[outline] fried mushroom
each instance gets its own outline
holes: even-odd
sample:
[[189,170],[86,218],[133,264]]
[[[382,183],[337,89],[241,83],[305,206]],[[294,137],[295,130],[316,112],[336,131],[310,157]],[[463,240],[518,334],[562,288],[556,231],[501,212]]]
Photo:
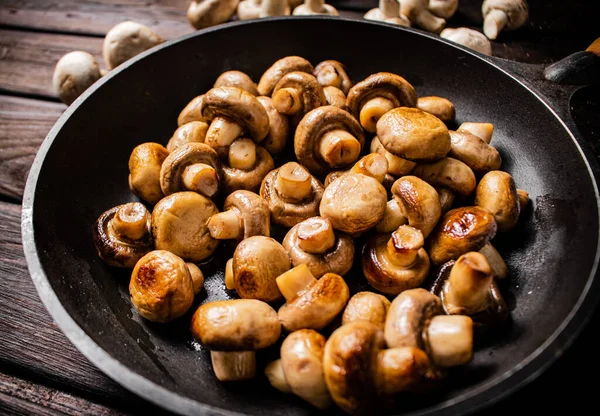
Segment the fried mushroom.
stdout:
[[280,59],[277,61],[269,68],[265,72],[262,76],[257,86],[258,92],[260,96],[271,96],[273,90],[282,77],[291,72],[304,72],[312,75],[314,69],[311,63],[302,57],[296,56],[289,56]]
[[493,214],[500,232],[505,232],[510,230],[515,227],[518,221],[520,213],[520,205],[516,187],[514,180],[510,174],[497,170],[486,173],[481,179],[476,190],[474,204],[488,210]]
[[193,121],[198,121],[207,123],[210,121],[203,116],[202,117],[201,109],[204,95],[199,95],[192,99],[184,108],[180,113],[177,121],[179,126],[186,124]]
[[435,116],[441,120],[446,123],[451,122],[455,119],[456,111],[453,103],[449,100],[445,98],[437,96],[425,96],[418,98],[416,107],[420,109]]
[[419,164],[413,169],[411,173],[416,176],[435,187],[443,187],[451,190],[462,197],[467,197],[475,190],[476,184],[476,178],[474,173],[471,168],[459,160],[450,157],[446,157],[436,162]]
[[349,91],[352,86],[352,82],[343,64],[338,61],[332,60],[326,60],[319,63],[314,69],[313,74],[319,83],[323,88],[330,87],[335,87],[342,91],[345,96]]
[[342,325],[345,325],[351,322],[362,320],[367,321],[383,328],[387,314],[391,302],[384,296],[371,292],[360,292],[351,297],[344,311],[342,318]]
[[228,163],[223,165],[223,186],[226,193],[230,193],[239,190],[248,190],[257,193],[264,178],[274,167],[274,163],[273,159],[267,150],[260,146],[256,146],[252,140],[248,139],[238,139],[229,146],[228,155]]
[[175,131],[167,144],[167,150],[171,152],[187,143],[203,143],[209,126],[207,123],[199,121],[192,121],[182,125]]
[[448,156],[461,161],[471,168],[476,173],[484,173],[493,170],[499,169],[502,163],[502,159],[498,151],[478,136],[462,131],[450,131],[451,145],[451,149]]
[[289,121],[286,115],[280,114],[274,106],[271,97],[261,96],[258,99],[267,112],[270,127],[269,132],[262,144],[267,151],[273,155],[281,153],[285,148],[290,129],[289,126]]
[[312,74],[297,71],[289,73],[283,76],[276,85],[273,90],[272,98],[274,107],[281,113],[289,116],[293,116],[294,126],[307,113],[315,108],[328,104],[322,87]]
[[239,71],[235,70],[231,70],[223,73],[218,77],[214,84],[213,88],[224,87],[236,87],[240,89],[244,90],[251,94],[255,96],[259,96],[256,84],[252,80],[246,73]]
[[258,195],[252,192],[243,190],[239,190],[230,194],[226,199],[224,204],[223,211],[212,216],[208,219],[207,226],[212,237],[218,240],[230,239],[238,242],[242,240],[253,236],[260,235],[270,237],[270,213],[267,202]]
[[392,187],[392,193],[400,208],[400,212],[405,216],[409,225],[421,231],[424,238],[427,238],[436,225],[441,216],[441,205],[437,191],[429,184],[415,176],[404,176],[396,181]]
[[144,143],[135,147],[132,152],[129,159],[129,186],[131,191],[139,197],[150,204],[155,204],[164,197],[160,182],[160,175],[162,164],[169,155],[169,151],[161,145],[156,143]]

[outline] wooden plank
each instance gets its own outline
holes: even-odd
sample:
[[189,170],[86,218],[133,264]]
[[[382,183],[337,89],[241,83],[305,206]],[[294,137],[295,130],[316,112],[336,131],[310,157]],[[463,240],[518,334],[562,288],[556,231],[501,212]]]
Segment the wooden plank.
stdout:
[[86,51],[95,56],[101,66],[105,66],[101,55],[102,39],[78,36],[50,34],[12,30],[0,30],[0,89],[21,94],[32,94],[50,98],[57,99],[52,86],[52,77],[56,63],[64,54],[76,50]]
[[0,4],[0,24],[7,26],[33,28],[41,30],[104,36],[109,29],[118,23],[127,20],[132,20],[147,25],[162,37],[166,39],[171,39],[194,30],[187,20],[186,13],[190,0],[64,0],[59,2],[50,0],[3,0]]
[[23,98],[0,95],[0,194],[17,200],[21,199],[29,170],[39,146],[55,122],[66,108],[65,104]]
[[67,393],[23,380],[4,374],[0,373],[0,413],[28,416],[33,414],[43,416],[50,416],[58,414],[65,414],[77,416],[89,415],[108,416],[124,415],[125,413],[81,398]]
[[106,376],[83,356],[70,342],[52,320],[39,298],[28,272],[21,245],[20,222],[21,206],[14,204],[0,202],[0,335],[0,368],[34,379],[80,396],[126,409],[149,408],[148,404],[127,391]]

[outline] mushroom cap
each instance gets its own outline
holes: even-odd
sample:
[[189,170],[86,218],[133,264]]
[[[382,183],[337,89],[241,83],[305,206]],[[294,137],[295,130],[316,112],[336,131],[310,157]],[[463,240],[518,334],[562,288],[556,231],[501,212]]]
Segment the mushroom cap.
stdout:
[[[306,252],[300,247],[299,242],[298,231],[302,223],[298,223],[292,227],[286,235],[282,244],[288,253],[293,266],[301,264],[306,264],[310,271],[317,279],[327,273],[335,273],[343,276],[351,269],[354,257],[354,246],[352,238],[342,233],[336,233],[336,240],[332,248],[321,254],[315,254]],[[315,217],[302,221],[326,220],[319,217]]]
[[400,107],[389,111],[381,117],[377,123],[377,135],[384,148],[391,153],[402,158],[418,162],[432,162],[443,158],[450,151],[451,145],[449,132],[445,124],[438,118],[417,108]]
[[293,15],[311,15],[322,14],[334,16],[338,16],[339,14],[337,10],[332,6],[327,4],[323,4],[321,10],[317,10],[310,8],[306,3],[294,8]]
[[218,87],[210,90],[205,94],[202,101],[201,110],[202,116],[210,120],[220,116],[228,118],[233,120],[241,126],[254,141],[259,142],[263,140],[267,135],[270,127],[267,112],[255,96],[248,92],[235,87]]
[[178,117],[178,126],[181,126],[187,123],[194,121],[199,121],[207,123],[210,121],[205,118],[202,115],[201,109],[204,96],[203,94],[192,99],[180,113]]
[[407,290],[398,295],[391,303],[386,319],[384,333],[386,342],[389,348],[404,347],[416,347],[428,352],[429,350],[427,343],[425,334],[430,321],[434,316],[444,314],[442,303],[439,298],[426,290],[421,288]]
[[446,157],[435,162],[426,164],[419,164],[411,171],[414,175],[422,179],[433,186],[447,188],[464,197],[468,196],[475,190],[476,184],[476,178],[471,168],[464,163],[456,159],[450,157]]
[[397,266],[389,261],[386,255],[387,245],[390,238],[389,234],[381,234],[373,237],[364,245],[362,255],[362,264],[363,272],[369,284],[376,289],[386,294],[395,295],[407,290],[420,286],[426,278],[430,268],[430,262],[426,251],[422,248],[418,249],[416,258],[414,264],[406,267]]
[[183,259],[168,251],[156,250],[148,253],[137,262],[131,276],[129,287],[132,303],[141,316],[155,322],[169,322],[185,314],[192,305],[194,297],[194,290],[191,275]]
[[129,178],[129,185],[132,192],[148,203],[155,204],[164,197],[160,182],[160,175],[162,164],[169,155],[169,151],[161,145],[156,143],[142,143],[133,149],[128,162],[130,175]]
[[326,342],[323,359],[323,365],[326,383],[333,400],[344,411],[351,414],[374,414],[378,406],[375,371],[378,353],[385,348],[383,332],[378,326],[366,321],[359,320],[342,326],[334,331]]
[[398,11],[397,15],[388,16],[383,13],[382,9],[378,8],[374,8],[370,10],[364,15],[364,19],[378,21],[410,27],[411,23],[409,19],[405,16],[400,14],[399,5],[398,6]]
[[129,268],[134,267],[138,260],[153,249],[153,244],[151,228],[151,220],[149,214],[144,237],[138,240],[131,241],[118,235],[111,226],[111,222],[120,209],[126,207],[130,210],[138,212],[148,212],[142,203],[129,203],[114,207],[104,212],[97,220],[94,225],[93,232],[93,240],[100,258],[111,266]]
[[112,69],[124,62],[144,51],[153,47],[163,42],[163,39],[145,25],[130,21],[126,21],[118,24],[109,30],[105,37],[103,45],[103,58],[109,69]]
[[408,219],[409,225],[420,230],[425,238],[429,235],[436,225],[442,214],[440,201],[438,193],[431,185],[415,176],[404,176],[393,183],[391,191],[395,199],[400,205],[404,214]]
[[319,63],[314,69],[313,74],[317,79],[320,85],[324,87],[331,86],[335,87],[341,90],[344,94],[348,94],[348,92],[352,86],[352,81],[348,75],[345,67],[341,62],[334,60],[326,60]]
[[291,72],[304,72],[312,74],[314,69],[311,63],[302,57],[296,56],[289,56],[278,60],[269,68],[265,72],[262,76],[257,87],[260,96],[271,96],[274,88],[283,76]]
[[258,99],[267,112],[270,128],[268,134],[262,143],[266,150],[272,154],[279,154],[284,150],[290,130],[288,117],[278,112],[273,105],[271,97],[261,96]]
[[505,172],[496,170],[489,172],[482,177],[476,189],[474,205],[487,209],[493,214],[498,227],[498,231],[503,232],[511,230],[517,224],[520,213],[520,206],[515,183],[513,177]]
[[506,13],[508,20],[505,29],[515,29],[524,25],[528,19],[528,5],[526,0],[485,0],[482,5],[482,13],[484,18],[493,10],[500,10]]
[[435,116],[441,120],[446,123],[453,121],[455,118],[456,112],[454,104],[446,98],[437,96],[424,96],[418,98],[416,107]]
[[328,325],[343,309],[349,298],[349,288],[342,277],[333,273],[327,273],[319,279],[315,281],[311,286],[303,291],[295,298],[286,302],[278,311],[279,319],[284,329],[291,332],[304,328],[319,330]]
[[152,213],[152,231],[156,249],[170,251],[188,261],[197,262],[204,260],[214,252],[220,242],[212,238],[207,226],[207,220],[213,215],[218,213],[218,209],[212,201],[204,196],[194,192],[178,192],[165,197],[156,204]]
[[[296,130],[294,140],[294,147],[296,156],[299,162],[303,165],[314,175],[324,175],[333,169],[323,160],[318,151],[319,142],[322,136],[331,131],[340,129],[348,132],[358,140],[362,148],[365,142],[363,129],[356,119],[346,111],[333,106],[321,106],[310,111],[303,117]],[[342,168],[345,166],[338,166],[335,168]]]
[[452,41],[467,47],[483,54],[490,56],[492,55],[492,47],[490,42],[486,36],[480,32],[464,27],[459,28],[445,28],[440,34],[441,37]]
[[395,107],[412,107],[416,106],[417,100],[417,95],[413,86],[401,76],[392,73],[384,72],[380,72],[371,75],[362,81],[354,85],[349,91],[347,95],[347,104],[350,111],[353,116],[358,119],[362,108],[369,100],[378,97],[382,97],[391,101]]
[[223,73],[217,78],[213,87],[215,88],[222,87],[236,87],[240,89],[244,90],[253,95],[258,97],[258,93],[256,85],[249,76],[245,73],[240,71],[235,70],[231,70]]
[[373,178],[362,174],[345,174],[330,183],[324,191],[319,210],[321,216],[328,218],[336,229],[347,233],[351,235],[360,233],[374,227],[383,217],[387,203],[387,192],[380,182]]
[[239,190],[248,190],[254,192],[258,192],[262,181],[269,172],[274,169],[274,162],[272,157],[267,150],[260,146],[256,146],[256,161],[254,167],[248,170],[233,168],[224,164],[222,168],[223,176],[223,186],[226,193],[230,193]]
[[316,108],[327,104],[326,98],[323,91],[323,87],[319,84],[316,78],[310,73],[295,71],[286,74],[278,81],[273,90],[273,95],[282,88],[289,88],[297,90],[301,99],[302,108],[296,116],[299,119],[303,117],[308,112]]
[[187,11],[187,18],[191,25],[196,29],[201,29],[226,22],[232,18],[239,4],[239,0],[192,0]]
[[242,241],[237,246],[233,256],[233,271],[236,290],[239,296],[245,299],[256,299],[268,302],[279,300],[282,296],[276,283],[276,278],[291,268],[289,257],[284,248],[274,239],[263,236],[253,236]]
[[474,172],[481,173],[499,169],[502,163],[502,159],[498,151],[479,137],[466,131],[449,131],[451,140],[451,149],[448,156],[457,159],[469,166]]
[[54,90],[62,102],[69,105],[90,86],[102,76],[99,65],[94,57],[89,53],[82,51],[73,51],[63,56],[57,63],[53,75],[53,84]]
[[243,223],[244,235],[239,238],[244,239],[257,235],[270,236],[270,213],[267,202],[256,193],[244,190],[239,190],[230,194],[226,199],[224,203],[223,211],[227,211],[233,209],[237,211]]
[[282,365],[285,377],[293,393],[319,408],[324,409],[331,405],[331,399],[325,382],[322,362],[326,340],[324,336],[313,330],[309,329],[302,329],[292,333],[286,337],[281,346],[280,352]]
[[260,190],[260,194],[268,203],[273,222],[277,223],[285,227],[291,227],[307,219],[318,215],[320,205],[324,190],[323,186],[317,178],[311,176],[311,194],[309,198],[299,202],[288,202],[283,199],[276,188],[278,169],[268,173],[263,180]]
[[387,314],[391,302],[384,296],[372,292],[364,291],[357,293],[351,297],[344,311],[342,318],[342,326],[354,321],[363,320],[379,326],[383,328]]
[[442,217],[438,225],[428,240],[429,248],[428,253],[433,264],[440,265],[452,259],[456,259],[463,254],[472,251],[478,251],[485,245],[495,236],[497,229],[497,224],[493,215],[486,209],[475,206],[468,206],[450,210]]
[[237,8],[237,15],[240,20],[244,20],[255,19],[259,17],[261,9],[261,4],[262,0],[241,0]]
[[199,121],[192,121],[187,123],[186,123],[177,128],[167,145],[167,149],[171,152],[187,143],[203,143],[209,127],[207,123]]
[[186,168],[191,165],[200,163],[208,165],[214,168],[220,178],[224,177],[219,160],[218,155],[214,149],[203,143],[192,143],[184,144],[173,151],[163,162],[160,172],[160,185],[164,195],[170,195],[174,193],[186,190],[183,180],[183,174]]
[[203,304],[197,309],[192,318],[191,325],[192,335],[207,348],[218,351],[248,351],[262,349],[274,344],[279,338],[281,331],[281,327],[275,310],[264,302],[252,299],[238,299],[234,300],[215,301]]

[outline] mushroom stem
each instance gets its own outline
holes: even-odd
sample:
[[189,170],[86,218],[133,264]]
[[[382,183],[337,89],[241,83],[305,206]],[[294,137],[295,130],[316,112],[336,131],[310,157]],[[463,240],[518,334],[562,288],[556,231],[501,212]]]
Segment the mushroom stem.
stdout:
[[225,281],[226,289],[229,290],[235,290],[236,286],[235,285],[235,281],[233,271],[233,257],[226,262],[225,273]]
[[383,115],[395,107],[393,102],[387,98],[377,97],[366,102],[360,110],[359,120],[361,124],[369,133],[376,133],[376,124]]
[[319,152],[324,161],[333,169],[346,166],[356,161],[360,153],[361,149],[360,143],[355,137],[345,130],[338,129],[327,132],[323,135],[319,143]]
[[237,210],[231,209],[214,215],[209,218],[207,224],[208,229],[212,237],[219,240],[236,239],[242,234],[243,228],[240,216]]
[[491,243],[487,243],[479,252],[485,256],[488,262],[493,274],[495,278],[499,279],[503,279],[507,276],[508,272],[507,266],[500,254],[493,246]]
[[275,184],[275,189],[283,199],[292,202],[299,202],[309,197],[312,192],[312,178],[309,172],[301,165],[295,162],[289,162],[280,167],[277,174],[277,178]]
[[360,159],[351,169],[351,173],[359,174],[363,174],[372,177],[382,183],[388,171],[388,163],[386,157],[378,153],[372,153]]
[[292,115],[297,113],[301,111],[302,107],[302,103],[301,98],[299,93],[296,89],[292,88],[282,88],[273,94],[272,99],[274,107],[276,108],[278,112],[287,115]]
[[256,355],[254,351],[237,351],[231,352],[215,351],[211,351],[211,359],[214,372],[219,381],[238,381],[247,380],[255,377],[256,371]]
[[242,135],[243,129],[239,124],[228,118],[219,116],[214,118],[206,134],[205,143],[216,149],[229,146]]
[[508,17],[506,13],[499,9],[493,9],[485,17],[483,30],[485,35],[492,40],[496,39],[498,35],[503,29],[506,25],[508,21]]
[[400,12],[400,8],[398,0],[380,0],[379,3],[379,8],[384,16],[389,17],[398,17]]
[[284,393],[291,393],[291,388],[286,378],[284,373],[281,359],[277,359],[268,364],[265,369],[265,375],[269,381],[272,386],[278,390]]
[[191,277],[194,293],[196,295],[202,290],[204,283],[205,279],[203,274],[199,267],[195,264],[190,262],[185,262]]
[[387,244],[385,255],[390,262],[401,267],[408,267],[414,264],[417,258],[419,249],[423,248],[424,242],[424,238],[421,231],[413,227],[406,225],[401,225],[392,235]]
[[322,254],[333,247],[335,243],[335,236],[332,224],[329,219],[318,217],[311,218],[300,223],[297,230],[298,246],[307,253],[316,254]]
[[519,205],[519,211],[521,214],[524,210],[529,201],[529,195],[527,191],[521,189],[517,189],[517,194]]
[[301,264],[280,275],[276,280],[277,285],[280,291],[288,302],[298,296],[302,292],[308,288],[317,281],[308,268],[307,264]]
[[387,233],[392,232],[402,225],[406,224],[408,222],[408,218],[404,214],[399,204],[395,199],[392,199],[387,202],[386,208],[383,219],[378,223],[376,227],[376,231],[382,233]]
[[228,155],[229,167],[236,169],[248,170],[255,166],[256,162],[256,144],[250,139],[246,138],[236,140],[230,145]]
[[217,172],[212,166],[202,163],[198,163],[187,166],[184,170],[182,178],[184,186],[189,190],[198,192],[208,197],[215,195],[218,190],[218,186],[219,182]]
[[458,258],[451,271],[442,293],[445,306],[448,314],[455,314],[466,313],[470,315],[486,308],[489,302],[490,292],[493,281],[493,277],[492,270],[485,256],[478,252],[469,252]]
[[324,0],[305,0],[305,3],[309,9],[316,11],[321,11],[325,2]]
[[494,130],[494,126],[490,123],[470,122],[463,122],[459,127],[457,131],[462,132],[467,132],[479,137],[484,140],[488,145],[491,141]]
[[118,209],[110,223],[112,229],[118,237],[131,241],[136,241],[143,238],[148,229],[148,212],[144,205],[138,202],[134,203],[128,203],[123,205]]
[[462,315],[439,315],[432,318],[428,327],[427,334],[430,350],[430,355],[433,362],[440,367],[452,367],[466,364],[472,359],[473,343],[473,322],[470,317]]

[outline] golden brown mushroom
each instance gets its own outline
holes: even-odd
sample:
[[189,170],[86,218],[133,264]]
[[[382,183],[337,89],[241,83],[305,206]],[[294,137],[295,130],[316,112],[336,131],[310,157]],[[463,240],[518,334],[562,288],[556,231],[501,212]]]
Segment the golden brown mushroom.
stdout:
[[442,215],[451,209],[455,199],[455,194],[451,190],[444,188],[435,188],[438,193],[442,211]]
[[419,348],[427,352],[432,362],[439,367],[451,367],[466,364],[471,360],[473,351],[473,323],[470,317],[461,315],[445,316],[441,300],[436,296],[421,288],[406,290],[396,297],[391,304],[386,318],[385,329],[385,340],[389,348],[408,347],[414,347]]
[[383,217],[380,221],[375,228],[378,233],[390,233],[396,230],[400,226],[406,224],[408,220],[398,202],[394,197],[388,201],[386,205],[386,209]]
[[205,280],[204,275],[199,267],[195,264],[190,262],[185,262],[191,277],[194,294],[198,294],[202,289],[204,285]]
[[352,82],[343,64],[334,60],[326,60],[319,63],[315,68],[313,74],[317,79],[317,80],[322,87],[335,87],[342,91],[345,96],[349,91],[352,86]]
[[351,88],[347,95],[347,104],[351,113],[369,133],[376,133],[376,126],[379,120],[384,114],[393,109],[399,107],[415,107],[417,100],[416,92],[411,84],[398,75],[391,73],[381,72],[369,76],[364,80],[358,83]]
[[239,71],[235,70],[231,70],[223,73],[218,77],[214,84],[213,88],[224,87],[236,87],[240,89],[244,90],[251,94],[255,96],[259,96],[256,84],[252,80],[246,73]]
[[276,240],[263,236],[252,236],[239,243],[234,253],[232,267],[235,289],[240,297],[246,299],[257,299],[266,302],[273,302],[279,300],[282,296],[275,279],[290,269],[291,265],[287,252]]
[[93,230],[93,240],[99,256],[104,261],[112,266],[128,268],[133,268],[139,259],[153,249],[153,243],[151,229],[151,217],[144,205],[138,202],[115,206],[103,213],[96,221]]
[[349,299],[349,288],[342,277],[333,273],[327,273],[317,280],[304,263],[278,276],[276,282],[279,289],[287,301],[278,311],[278,316],[283,328],[290,332],[305,328],[319,330],[328,325],[342,311]]
[[210,121],[203,116],[202,117],[201,109],[204,95],[199,95],[191,100],[186,106],[180,113],[178,117],[178,126],[181,126],[190,122],[194,121],[198,121],[207,123]]
[[129,159],[129,186],[132,192],[139,197],[150,204],[156,204],[164,195],[160,185],[160,173],[162,164],[169,154],[169,151],[161,145],[156,143],[143,143],[134,148]]
[[292,125],[297,125],[304,115],[315,108],[326,105],[327,101],[322,87],[313,75],[303,72],[292,72],[283,76],[276,85],[273,91],[272,98],[274,107],[281,113],[290,116],[294,116]]
[[411,173],[416,176],[435,187],[443,187],[451,190],[463,197],[467,197],[475,190],[476,184],[476,178],[471,168],[464,163],[456,159],[450,157],[446,157],[436,162],[424,164],[419,164],[413,169]]
[[391,302],[385,297],[379,294],[364,291],[366,292],[360,292],[351,297],[344,311],[342,318],[342,325],[359,320],[367,321],[383,328],[387,314]]
[[202,304],[192,317],[191,328],[192,335],[204,346],[211,350],[211,358],[213,369],[218,380],[223,381],[239,381],[254,378],[256,371],[256,363],[255,350],[263,349],[272,345],[278,340],[281,332],[281,327],[275,310],[262,301],[250,299],[239,299],[213,302]]
[[401,225],[390,237],[385,234],[376,236],[367,241],[363,249],[362,258],[362,264],[363,272],[369,284],[383,293],[396,295],[405,290],[421,286],[429,271],[430,263],[427,253],[423,247],[424,243],[423,235],[420,230],[407,225]]
[[274,106],[271,97],[261,96],[258,99],[267,112],[270,126],[269,132],[262,144],[267,151],[272,154],[279,154],[284,150],[290,130],[287,116],[279,113]]
[[318,215],[320,204],[324,189],[322,184],[301,165],[295,162],[289,162],[270,172],[263,180],[260,191],[260,196],[267,201],[273,222],[286,227],[292,227],[304,220]]
[[207,133],[209,126],[207,123],[199,121],[191,121],[180,126],[173,134],[167,145],[167,149],[171,152],[185,144],[193,142],[196,143],[203,143]]
[[271,96],[273,90],[282,77],[291,72],[305,72],[312,75],[314,69],[311,63],[299,56],[288,56],[277,61],[269,68],[265,72],[262,76],[257,87],[260,96]]
[[437,223],[441,215],[441,205],[437,191],[429,184],[415,176],[404,176],[396,181],[392,187],[392,193],[400,208],[400,212],[405,216],[409,225],[420,230],[425,238],[427,238]]
[[226,198],[222,212],[216,214],[209,218],[207,224],[210,233],[213,238],[220,240],[231,239],[237,242],[250,237],[258,235],[270,237],[270,213],[267,202],[258,195],[252,192],[243,190],[239,190],[232,193]]
[[329,105],[334,106],[346,111],[347,109],[347,98],[345,94],[339,88],[331,86],[327,86],[323,88],[323,89],[328,106]]
[[335,233],[332,224],[328,219],[320,217],[312,217],[293,226],[286,235],[282,244],[289,254],[293,267],[304,263],[317,279],[327,273],[334,273],[342,276],[346,274],[352,266],[354,255],[354,244],[350,237],[342,233]]
[[199,262],[209,257],[215,251],[219,242],[211,237],[206,223],[209,218],[218,212],[217,208],[211,200],[195,192],[178,192],[164,198],[156,204],[152,213],[152,231],[156,249],[170,251],[188,261]]
[[482,139],[488,144],[491,142],[492,136],[494,131],[494,127],[492,123],[476,122],[463,122],[456,131],[460,132],[464,132],[472,134]]
[[420,109],[435,116],[441,120],[446,123],[453,121],[455,118],[456,113],[454,105],[451,101],[445,98],[437,96],[425,96],[418,98],[416,106]]
[[472,169],[475,173],[484,173],[493,170],[499,169],[502,163],[502,159],[498,151],[476,135],[462,131],[450,131],[451,145],[451,149],[448,156],[460,160]]
[[223,163],[223,186],[225,193],[229,193],[239,190],[248,190],[257,193],[264,178],[274,167],[274,160],[265,148],[255,145],[252,140],[244,138],[236,140],[229,146],[227,163]]
[[399,107],[391,110],[382,115],[377,124],[377,135],[383,147],[388,151],[396,156],[416,162],[433,162],[444,158],[450,150],[451,146],[450,136],[447,128],[441,120],[434,116],[417,108]]
[[517,189],[517,194],[519,202],[519,208],[520,213],[522,213],[527,205],[529,201],[529,193],[526,191],[521,189]]
[[174,150],[163,162],[160,172],[160,183],[163,194],[167,196],[177,192],[186,191],[194,191],[210,198],[217,194],[219,189],[220,177],[222,173],[221,165],[219,161],[217,153],[209,146],[203,143],[187,143]]
[[495,170],[487,173],[481,178],[476,190],[474,204],[491,212],[495,219],[498,227],[498,231],[503,232],[509,231],[517,224],[520,213],[520,205],[516,187],[514,180],[510,174],[502,171]]
[[457,208],[449,211],[442,217],[438,226],[434,232],[430,235],[428,253],[433,264],[440,265],[450,260],[456,259],[461,255],[470,251],[477,251],[481,249],[495,236],[497,229],[497,225],[493,215],[488,210],[474,206]]
[[281,358],[269,364],[265,370],[266,375],[272,385],[280,391],[293,393],[320,409],[326,409],[331,406],[332,401],[325,383],[322,361],[326,339],[316,331],[309,329],[302,329],[289,334],[282,344],[280,352]]
[[194,287],[190,271],[183,259],[168,251],[156,250],[148,253],[137,262],[132,272],[129,288],[132,303],[142,317],[155,322],[169,322],[185,314],[192,305],[194,297]]
[[357,160],[364,144],[364,135],[362,129],[358,123],[348,112],[332,106],[324,106],[315,109],[306,114],[297,127],[294,140],[294,149],[299,162],[303,165],[314,175],[322,175],[332,170],[349,166]]
[[394,155],[386,150],[383,146],[379,140],[379,139],[376,135],[371,142],[370,151],[372,153],[378,153],[386,157],[388,164],[388,173],[393,176],[401,176],[408,175],[411,171],[416,165],[416,163],[399,157]]

